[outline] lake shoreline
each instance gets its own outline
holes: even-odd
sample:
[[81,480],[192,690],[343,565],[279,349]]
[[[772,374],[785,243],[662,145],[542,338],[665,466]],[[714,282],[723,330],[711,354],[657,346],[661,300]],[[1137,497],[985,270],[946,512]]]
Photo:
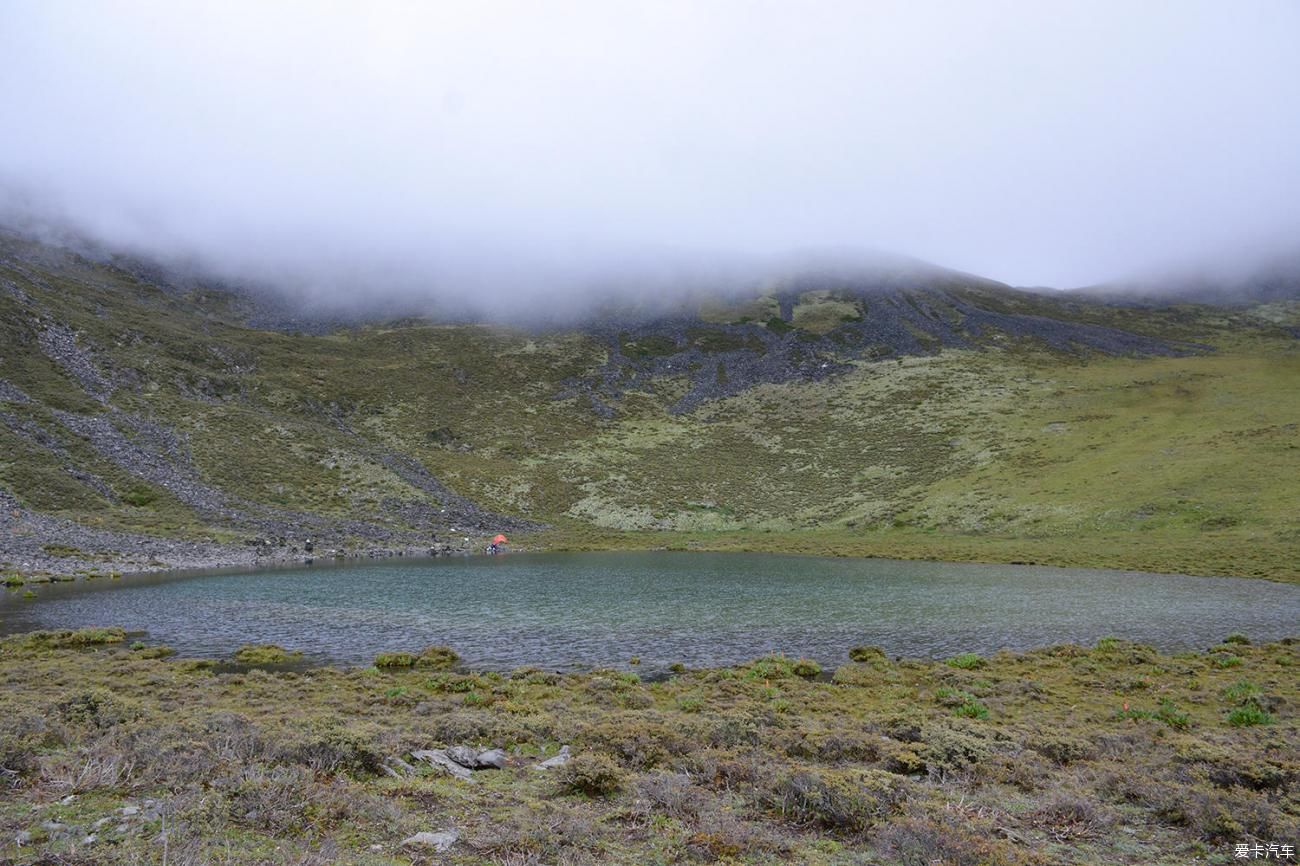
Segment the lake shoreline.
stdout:
[[0,597],[4,631],[120,625],[189,654],[218,659],[242,644],[278,643],[324,664],[365,665],[380,652],[415,651],[432,643],[454,646],[479,670],[508,670],[527,663],[564,671],[627,666],[635,655],[643,671],[733,664],[770,651],[827,662],[858,642],[879,644],[894,657],[939,658],[966,649],[1023,651],[1062,642],[1090,643],[1108,634],[1151,644],[1167,652],[1198,648],[1203,633],[1251,631],[1264,640],[1286,636],[1300,611],[1300,596],[1290,584],[1216,577],[1174,576],[1103,570],[733,552],[627,551],[585,552],[529,551],[498,556],[400,558],[169,572],[20,589]]
[[[937,540],[901,534],[876,538],[846,540],[839,535],[809,531],[772,535],[764,533],[658,534],[631,533],[586,535],[549,532],[524,534],[509,552],[671,551],[676,552],[753,553],[926,562],[961,562],[992,565],[1120,570],[1153,575],[1221,577],[1295,584],[1300,582],[1299,551],[1291,558],[1263,568],[1196,567],[1191,560],[1178,560],[1185,568],[1113,551],[1082,556],[1074,550],[1056,551],[1040,540],[959,538]],[[39,536],[40,548],[0,543],[0,576],[10,586],[161,573],[300,566],[399,559],[481,555],[486,539],[435,550],[426,543],[305,551],[291,544],[284,550],[223,543],[112,533],[122,538],[111,546],[96,547],[90,557],[73,542],[84,541],[85,535],[74,531]]]

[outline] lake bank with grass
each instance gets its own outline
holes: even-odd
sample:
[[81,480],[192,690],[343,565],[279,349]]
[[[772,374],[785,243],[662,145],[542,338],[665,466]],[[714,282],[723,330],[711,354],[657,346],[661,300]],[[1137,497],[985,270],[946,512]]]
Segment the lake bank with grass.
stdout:
[[484,673],[439,653],[409,667],[222,670],[210,660],[159,659],[157,648],[134,645],[120,629],[15,635],[0,641],[6,711],[0,719],[0,862],[325,864],[734,863],[880,864],[946,862],[966,864],[1232,863],[1233,844],[1248,840],[1288,842],[1300,831],[1297,642],[1205,637],[1199,650],[1168,654],[1119,638],[988,655],[962,651],[945,659],[894,661],[880,648],[861,646],[827,666],[776,655],[722,668],[680,669],[653,683],[626,669],[559,674],[534,667]]

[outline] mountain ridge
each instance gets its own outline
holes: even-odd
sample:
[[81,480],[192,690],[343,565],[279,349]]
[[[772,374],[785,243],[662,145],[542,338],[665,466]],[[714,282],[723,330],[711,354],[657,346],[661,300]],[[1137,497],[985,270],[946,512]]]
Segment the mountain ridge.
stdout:
[[[1181,305],[1136,308],[1072,295],[1037,294],[945,270],[923,287],[811,271],[747,297],[712,298],[670,315],[607,318],[587,325],[527,329],[406,319],[348,323],[313,331],[255,328],[247,297],[207,283],[171,284],[156,274],[9,238],[0,247],[0,445],[0,488],[29,516],[123,534],[122,544],[46,542],[0,550],[0,562],[20,571],[65,571],[119,561],[139,536],[223,545],[231,562],[253,558],[444,550],[497,531],[543,533],[537,542],[558,545],[668,543],[806,546],[789,533],[832,532],[834,551],[917,550],[932,555],[982,544],[1044,552],[1056,537],[1078,545],[1092,533],[1148,532],[1155,513],[1166,555],[1147,563],[1155,569],[1188,569],[1192,551],[1213,548],[1211,571],[1283,574],[1286,566],[1258,564],[1269,550],[1292,549],[1298,536],[1279,494],[1250,506],[1238,477],[1282,472],[1294,435],[1297,310],[1284,303],[1253,309]],[[1146,496],[1114,515],[1090,476],[1134,470],[1123,448],[1149,437],[1135,393],[1164,406],[1165,450],[1190,448],[1212,471],[1165,459],[1123,498]],[[1214,445],[1244,421],[1218,407],[1236,399],[1226,388],[1266,391],[1269,411],[1252,411],[1266,437]],[[1044,456],[1063,476],[1058,487],[1017,467]],[[130,563],[132,569],[195,561],[158,551]],[[1260,558],[1235,549],[1249,536]],[[956,480],[981,494],[953,492]]]

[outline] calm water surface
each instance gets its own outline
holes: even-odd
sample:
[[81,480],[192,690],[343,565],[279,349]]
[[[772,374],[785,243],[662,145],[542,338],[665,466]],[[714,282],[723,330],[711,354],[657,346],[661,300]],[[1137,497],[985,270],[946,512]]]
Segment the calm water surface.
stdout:
[[41,628],[119,625],[192,656],[223,657],[245,642],[272,642],[303,650],[311,660],[367,664],[377,652],[445,643],[457,649],[471,667],[504,669],[527,664],[562,669],[626,664],[637,655],[649,671],[678,661],[694,666],[738,663],[773,650],[839,665],[851,645],[877,643],[893,655],[932,656],[1026,648],[1117,635],[1171,650],[1204,647],[1237,630],[1262,641],[1300,632],[1300,587],[1255,580],[1156,575],[1096,570],[747,554],[621,552],[531,554],[274,569],[251,573],[152,576],[38,587],[39,600],[24,602],[16,592],[0,597],[0,629],[10,632]]

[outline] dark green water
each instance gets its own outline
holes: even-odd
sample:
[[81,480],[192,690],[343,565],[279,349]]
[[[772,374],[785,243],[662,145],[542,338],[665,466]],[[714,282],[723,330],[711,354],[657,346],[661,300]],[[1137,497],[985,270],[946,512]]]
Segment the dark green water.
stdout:
[[745,554],[626,552],[618,553],[536,554],[371,563],[188,576],[151,576],[41,587],[36,602],[8,592],[0,603],[0,626],[4,631],[117,624],[190,655],[222,657],[245,642],[272,642],[303,650],[311,660],[367,664],[376,652],[448,643],[473,667],[505,669],[527,664],[562,669],[626,664],[637,655],[649,671],[680,661],[692,666],[737,663],[774,650],[838,665],[852,644],[877,643],[893,655],[928,656],[1027,648],[1117,635],[1171,650],[1206,647],[1234,630],[1263,641],[1300,632],[1300,587],[1254,580],[1155,575],[1109,571]]

